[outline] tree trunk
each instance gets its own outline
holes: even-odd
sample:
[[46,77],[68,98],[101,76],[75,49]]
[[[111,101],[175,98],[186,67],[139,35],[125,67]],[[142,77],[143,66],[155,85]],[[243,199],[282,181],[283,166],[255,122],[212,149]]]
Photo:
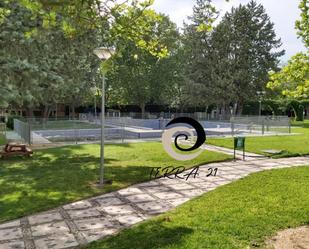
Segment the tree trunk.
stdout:
[[45,104],[44,109],[42,115],[42,122],[45,124],[46,123],[50,113],[50,106],[46,105]]
[[34,117],[34,112],[32,107],[28,107],[26,110],[26,111],[27,118],[31,118],[30,119]]
[[240,116],[242,115],[243,109],[243,103],[241,102],[240,101],[237,105],[237,110],[236,114]]
[[232,115],[235,116],[237,115],[238,102],[234,102],[236,103],[233,105],[233,110],[231,111],[233,111]]
[[140,103],[141,115],[142,119],[146,118],[145,117],[145,105],[143,102],[141,105]]
[[75,106],[76,105],[72,104],[71,108],[73,120],[75,119]]

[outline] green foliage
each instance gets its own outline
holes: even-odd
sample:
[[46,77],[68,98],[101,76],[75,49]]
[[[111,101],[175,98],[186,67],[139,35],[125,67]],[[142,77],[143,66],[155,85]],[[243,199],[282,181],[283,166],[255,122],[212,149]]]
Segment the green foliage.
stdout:
[[7,128],[8,128],[12,130],[14,129],[14,118],[21,118],[18,116],[9,116],[7,120],[7,124],[6,122]]
[[31,0],[22,0],[23,6],[31,10],[34,16],[42,19],[45,28],[52,28],[57,26],[56,16],[61,16],[61,25],[62,30],[66,36],[71,38],[79,34],[87,33],[91,30],[99,31],[100,35],[107,44],[114,44],[120,39],[126,39],[135,43],[139,48],[144,49],[158,57],[162,57],[166,56],[167,52],[166,48],[158,46],[158,40],[153,37],[155,39],[148,39],[144,40],[143,36],[151,31],[151,22],[148,20],[159,21],[160,16],[152,10],[146,9],[153,4],[153,0],[130,0],[121,2],[114,0],[105,0],[101,1],[93,0],[86,1],[80,0],[74,0],[70,1],[64,0]]
[[[13,108],[23,108],[30,111],[35,108],[41,107],[46,118],[58,102],[74,106],[90,102],[93,98],[93,86],[101,84],[101,76],[97,69],[100,61],[92,53],[94,47],[116,45],[119,52],[118,58],[123,57],[122,53],[127,43],[133,48],[132,52],[141,57],[137,61],[147,67],[147,63],[150,63],[149,68],[153,66],[152,75],[166,67],[166,71],[160,74],[163,78],[168,67],[167,60],[157,60],[168,56],[178,36],[175,25],[164,17],[151,10],[146,9],[153,1],[129,1],[123,4],[116,3],[113,7],[109,8],[104,1],[100,3],[96,1],[73,1],[25,0],[21,1],[9,0],[1,3],[0,8],[10,11],[3,17],[3,21],[0,27],[0,71],[1,75],[0,106],[6,108],[10,105]],[[157,87],[153,84],[152,89],[155,93]],[[120,98],[114,99],[110,102],[116,103]],[[111,94],[118,97],[117,90]],[[168,77],[171,78],[172,70],[169,66],[171,72]],[[109,68],[115,67],[112,62]],[[150,97],[146,97],[147,101],[150,101]],[[96,11],[101,8],[100,13]]]
[[298,35],[302,38],[304,43],[307,48],[309,48],[309,1],[307,0],[301,0],[299,6],[299,8],[301,12],[300,20],[297,20],[296,23],[296,27],[298,31]]
[[194,24],[186,26],[185,39],[185,44],[187,48],[189,61],[187,66],[189,82],[189,89],[201,89],[193,92],[192,98],[197,102],[207,105],[214,103],[228,111],[231,104],[241,110],[242,105],[246,102],[256,98],[256,91],[264,89],[268,78],[268,71],[277,69],[278,59],[285,52],[280,50],[281,42],[276,36],[272,23],[263,6],[252,1],[247,4],[232,9],[230,13],[226,13],[219,24],[215,27],[212,32],[201,32],[195,27],[208,21],[207,20],[215,18],[215,12],[210,12],[205,15],[204,6],[205,1],[200,1],[196,7],[192,20]]
[[286,96],[291,98],[300,99],[307,99],[309,96],[309,56],[308,52],[302,52],[304,53],[299,53],[292,57],[289,61],[287,65],[283,67],[279,72],[271,71],[270,74],[270,80],[267,87],[273,90],[279,90],[283,96]]
[[45,115],[48,115],[49,110],[57,103],[64,103],[73,104],[77,102],[82,103],[90,92],[89,84],[94,84],[88,79],[93,77],[96,66],[97,60],[93,54],[91,44],[95,46],[99,45],[99,41],[97,37],[97,33],[93,31],[70,38],[66,37],[61,30],[59,25],[48,29],[43,29],[44,22],[39,18],[34,18],[30,10],[15,2],[7,4],[12,9],[11,14],[7,16],[1,27],[1,56],[0,71],[2,76],[0,80],[3,87],[0,92],[1,100],[0,106],[6,107],[10,104],[12,108],[23,108],[28,109],[43,106],[45,110]]
[[304,106],[299,102],[295,100],[292,100],[289,104],[293,109],[295,114],[296,120],[297,121],[303,121],[304,119]]
[[159,59],[156,55],[146,50],[141,48],[142,44],[138,45],[129,40],[121,40],[117,43],[118,55],[114,57],[112,69],[108,76],[108,101],[112,104],[134,104],[139,105],[144,114],[145,109],[145,105],[149,103],[162,104],[168,99],[175,82],[175,69],[177,68],[175,56],[175,52],[177,49],[177,43],[179,35],[175,24],[170,21],[168,17],[161,15],[159,21],[150,20],[152,23],[152,29],[150,33],[144,33],[144,40],[159,40],[157,46],[165,48],[169,55]]
[[[266,111],[269,115],[284,115],[288,108],[288,103],[285,101],[278,99],[280,100],[275,100],[267,99],[262,101],[262,111]],[[259,115],[259,102],[257,101],[247,101],[244,105],[242,114],[245,115]]]

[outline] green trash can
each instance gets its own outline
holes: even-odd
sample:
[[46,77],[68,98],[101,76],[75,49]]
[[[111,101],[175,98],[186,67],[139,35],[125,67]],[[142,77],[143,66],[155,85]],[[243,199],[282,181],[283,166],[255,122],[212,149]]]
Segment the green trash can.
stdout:
[[243,160],[245,160],[245,137],[234,137],[234,160],[236,160],[236,150],[241,150],[242,148],[243,152]]

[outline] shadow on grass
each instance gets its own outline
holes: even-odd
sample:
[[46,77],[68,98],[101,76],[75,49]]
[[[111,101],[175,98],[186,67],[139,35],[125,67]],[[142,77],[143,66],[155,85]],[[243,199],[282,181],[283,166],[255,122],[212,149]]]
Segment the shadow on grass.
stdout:
[[23,216],[27,214],[45,210],[56,207],[61,204],[108,192],[131,185],[137,182],[149,180],[150,165],[134,165],[118,166],[116,158],[106,158],[105,178],[113,180],[113,185],[105,185],[102,189],[95,186],[99,176],[99,169],[100,161],[99,157],[94,155],[84,154],[82,149],[78,155],[69,148],[62,148],[60,154],[59,150],[47,150],[46,153],[36,152],[32,158],[11,158],[0,160],[0,222],[11,219]]
[[108,146],[106,152],[104,178],[114,181],[112,185],[106,185],[102,188],[97,187],[99,175],[100,159],[100,149],[99,145],[81,145],[41,150],[35,151],[33,157],[29,158],[9,158],[4,160],[0,160],[0,222],[56,207],[60,205],[108,192],[123,188],[136,183],[150,180],[150,175],[152,167],[165,166],[184,166],[187,168],[213,161],[222,161],[226,159],[226,156],[210,153],[201,158],[186,164],[172,160],[164,153],[160,143],[147,143],[143,144],[120,144]]
[[[117,240],[114,239],[114,236],[107,238],[104,242],[104,246],[100,246],[101,242],[95,242],[91,244],[88,249],[100,248],[109,249],[115,248],[120,249],[128,248],[128,243],[130,246],[130,248],[139,249],[152,249],[163,248],[168,247],[172,245],[178,248],[186,248],[182,246],[185,241],[187,236],[194,232],[191,228],[182,226],[174,227],[168,227],[167,223],[163,219],[159,221],[151,221],[141,224],[137,226],[133,229],[127,229],[123,231],[117,235]],[[134,239],[136,238],[143,238],[141,239]]]

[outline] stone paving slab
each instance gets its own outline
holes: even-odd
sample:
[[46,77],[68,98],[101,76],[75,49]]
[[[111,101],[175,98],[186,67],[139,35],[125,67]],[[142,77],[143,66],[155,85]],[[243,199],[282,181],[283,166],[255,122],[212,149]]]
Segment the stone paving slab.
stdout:
[[98,204],[99,202],[100,207],[101,206],[117,205],[124,204],[124,202],[118,198],[114,197],[109,197],[105,198],[100,198],[94,199]]
[[[111,235],[117,233],[123,229],[148,219],[154,216],[165,212],[218,187],[224,185],[255,172],[272,169],[286,168],[296,166],[309,165],[309,157],[274,159],[264,158],[262,161],[260,158],[256,159],[252,157],[250,161],[235,161],[209,164],[201,167],[199,173],[195,178],[191,177],[186,181],[178,178],[172,179],[158,179],[128,187],[114,192],[71,203],[50,211],[37,214],[0,224],[0,249],[54,249],[75,248]],[[217,168],[217,172],[216,176],[207,176],[209,172],[209,168]]]
[[117,232],[117,229],[101,229],[97,230],[87,230],[80,233],[84,236],[88,243],[101,239],[105,237],[113,234]]
[[43,238],[35,239],[34,241],[36,248],[43,249],[58,249],[75,247],[79,245],[73,234],[56,234],[54,235],[48,236]]
[[14,241],[16,242],[12,242],[1,244],[0,243],[0,248],[3,249],[25,249],[25,245],[23,241]]
[[15,227],[21,226],[20,225],[20,220],[17,220],[3,224],[0,224],[0,229],[4,228]]
[[123,225],[128,226],[130,226],[140,222],[144,220],[145,219],[140,216],[135,214],[130,214],[132,215],[126,215],[120,216],[115,218],[117,221]]
[[98,207],[98,209],[103,211],[109,215],[120,215],[133,213],[136,211],[130,205],[126,204],[124,205],[112,205],[105,207]]
[[106,218],[91,218],[79,220],[75,220],[74,222],[79,230],[81,231],[84,230],[93,230],[100,229],[113,228],[114,226],[114,224],[109,219],[105,217]]
[[48,212],[46,213],[39,214],[37,215],[31,216],[28,218],[31,225],[44,223],[49,222],[62,220],[63,219],[59,212],[52,212],[48,213]]
[[82,201],[80,201],[73,203],[63,206],[64,209],[82,209],[87,208],[92,206],[90,202],[86,200]]
[[155,200],[155,198],[148,194],[136,194],[138,195],[133,195],[126,197],[129,201],[133,203],[137,203],[151,201]]
[[95,216],[99,216],[102,214],[95,208],[87,208],[89,209],[75,210],[70,210],[67,212],[72,219],[83,218],[93,217]]
[[140,203],[136,205],[145,212],[149,214],[156,214],[163,213],[167,211],[172,208],[167,204],[162,201],[151,201],[153,202]]
[[42,224],[34,226],[31,227],[32,235],[33,236],[41,236],[60,233],[60,234],[64,233],[68,233],[70,232],[69,228],[64,221],[59,221],[61,222],[55,222]]
[[[19,227],[15,228],[11,228],[1,229],[0,232],[0,241],[3,240],[9,240],[22,238],[23,236],[21,228],[17,228]],[[1,245],[0,243],[0,247],[1,249]]]

